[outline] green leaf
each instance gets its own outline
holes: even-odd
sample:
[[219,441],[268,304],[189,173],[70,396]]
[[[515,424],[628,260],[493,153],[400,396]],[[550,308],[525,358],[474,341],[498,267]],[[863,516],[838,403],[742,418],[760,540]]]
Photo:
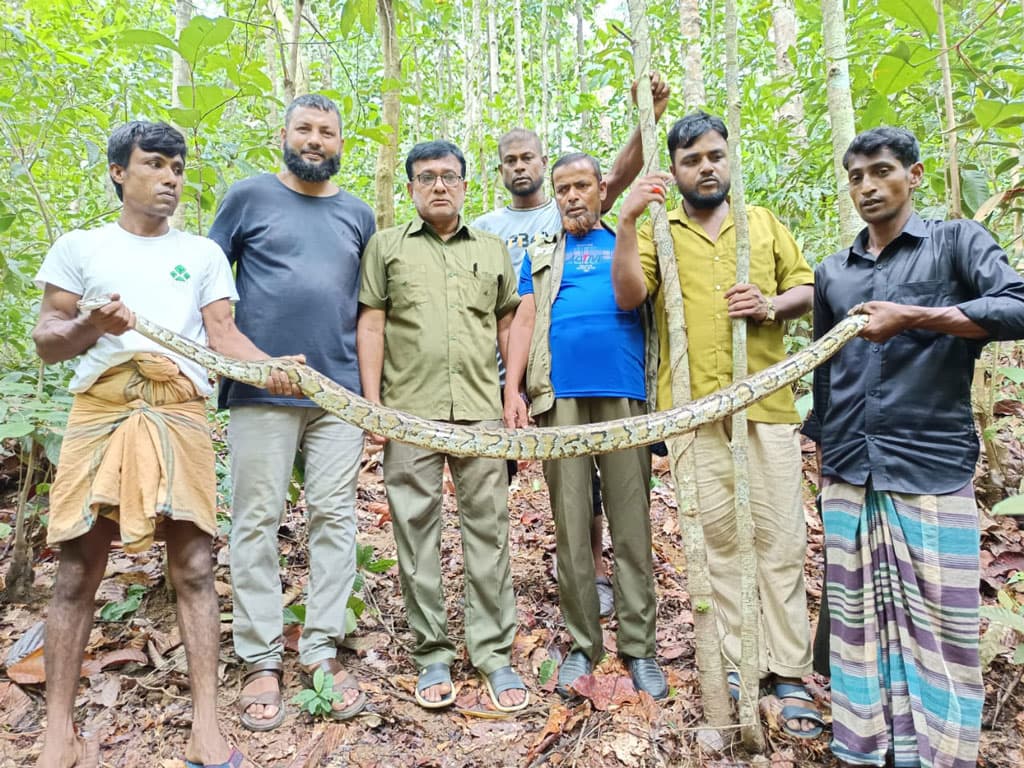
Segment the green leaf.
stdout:
[[984,204],[989,197],[988,176],[985,171],[973,169],[961,169],[961,195],[963,204],[968,213],[969,217]]
[[0,424],[0,440],[11,438],[22,437],[31,434],[36,427],[31,423],[20,421],[18,422],[11,422]]
[[5,539],[10,536],[13,530],[12,526],[6,523],[0,523],[0,539]]
[[362,27],[367,34],[374,34],[376,16],[376,6],[374,0],[360,0],[360,19]]
[[203,16],[196,16],[181,33],[178,43],[179,51],[182,57],[194,65],[207,51],[229,39],[233,26],[233,21],[224,17],[219,17],[215,21]]
[[902,42],[895,48],[881,57],[872,74],[874,89],[880,93],[887,95],[897,93],[922,80],[929,74],[929,68],[922,63],[928,58],[928,51],[922,46],[911,47],[906,42]]
[[346,607],[345,624],[345,634],[348,635],[355,631],[358,627],[358,620],[355,614],[351,608]]
[[298,706],[304,708],[307,706],[309,702],[317,698],[317,692],[307,688],[301,691],[293,697],[291,701]]
[[813,393],[809,392],[796,399],[795,406],[801,420],[805,419],[812,407],[813,403]]
[[304,624],[306,619],[306,607],[303,603],[286,606],[283,610],[283,624]]
[[17,216],[16,212],[0,211],[0,233],[7,231],[13,224]]
[[1000,623],[1024,635],[1024,616],[1018,614],[1013,611],[1002,607],[988,606],[982,606],[980,610],[981,616],[987,618],[991,621]]
[[555,661],[549,658],[543,661],[539,667],[538,676],[538,682],[542,686],[548,682],[554,673],[556,666]]
[[346,0],[342,12],[339,27],[340,32],[343,38],[347,38],[350,34],[356,20],[359,17],[361,0]]
[[372,561],[366,566],[366,570],[372,573],[379,574],[387,571],[397,563],[396,559],[385,558]]
[[348,599],[347,608],[352,611],[357,619],[361,616],[365,609],[366,605],[364,601],[352,593]]
[[1024,102],[1014,102],[1008,103],[990,100],[980,99],[974,103],[973,114],[982,128],[989,128],[1004,124],[1018,123],[1024,120]]
[[174,123],[183,128],[194,128],[198,126],[202,119],[202,111],[198,109],[178,108],[172,108],[168,110],[169,117]]
[[125,599],[117,602],[110,602],[103,606],[100,612],[100,619],[104,621],[120,621],[135,612],[139,607],[146,591],[144,586],[137,584],[132,584],[127,588]]
[[170,39],[164,35],[154,31],[143,29],[130,29],[123,32],[117,39],[119,43],[126,45],[136,45],[160,47],[174,51],[178,51],[178,46]]
[[1024,495],[1013,495],[995,504],[991,511],[991,515],[1024,515]]
[[1014,383],[1019,384],[1024,384],[1024,368],[1014,367],[1001,367],[997,369],[1000,374]]
[[1013,655],[1011,660],[1013,664],[1018,665],[1024,664],[1024,643],[1020,643],[1016,648]]
[[880,0],[879,9],[887,15],[912,27],[926,32],[931,36],[937,31],[938,19],[934,6],[930,0]]

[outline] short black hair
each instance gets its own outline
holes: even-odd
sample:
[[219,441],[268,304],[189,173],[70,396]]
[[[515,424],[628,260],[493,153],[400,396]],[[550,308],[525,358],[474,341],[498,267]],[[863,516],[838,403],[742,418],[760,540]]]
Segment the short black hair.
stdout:
[[499,162],[503,155],[505,146],[510,143],[517,142],[531,142],[535,143],[540,154],[544,154],[542,142],[538,134],[534,131],[521,127],[517,127],[512,129],[501,136],[498,141],[498,146]]
[[461,168],[461,174],[465,179],[466,171],[466,160],[461,150],[453,143],[443,140],[436,140],[416,144],[409,152],[405,161],[405,167],[409,181],[413,180],[413,164],[423,160],[430,160],[453,156],[459,161]]
[[328,97],[318,94],[306,94],[297,97],[290,103],[286,110],[284,123],[286,130],[290,122],[292,116],[296,109],[301,108],[310,108],[319,110],[325,112],[332,112],[337,116],[340,130],[341,122],[341,117],[340,112],[336,104]]
[[[133,151],[136,146],[147,152],[157,152],[168,157],[180,156],[183,162],[187,156],[187,146],[184,136],[174,127],[164,122],[131,121],[115,129],[108,138],[107,151],[108,164],[115,164],[127,169]],[[118,198],[123,201],[123,186],[111,178]]]
[[855,137],[844,154],[843,159],[843,168],[848,170],[848,163],[851,156],[856,155],[873,156],[888,148],[906,169],[920,161],[920,148],[916,137],[908,130],[902,128],[884,127],[879,127],[862,132]]
[[555,171],[561,167],[579,162],[584,162],[589,164],[599,182],[602,180],[602,173],[598,161],[592,156],[583,152],[572,152],[562,156],[553,164],[551,172],[552,183]]
[[723,139],[728,139],[728,129],[722,119],[702,111],[697,111],[683,117],[676,121],[668,132],[667,141],[670,158],[674,158],[674,152],[679,148],[688,148],[698,139],[709,131],[714,131],[720,134]]

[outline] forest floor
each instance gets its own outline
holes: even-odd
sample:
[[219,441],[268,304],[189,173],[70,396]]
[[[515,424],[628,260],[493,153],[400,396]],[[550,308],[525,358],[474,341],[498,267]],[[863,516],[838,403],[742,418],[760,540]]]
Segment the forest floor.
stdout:
[[[345,723],[326,723],[301,712],[291,703],[283,727],[261,735],[241,728],[235,711],[242,669],[231,648],[231,593],[226,536],[216,539],[217,587],[222,612],[219,708],[224,734],[242,749],[255,767],[303,768],[318,766],[388,767],[563,766],[614,768],[621,766],[832,766],[827,732],[815,741],[789,738],[768,718],[766,756],[754,758],[735,749],[716,751],[699,735],[702,711],[694,660],[694,635],[673,493],[666,460],[656,460],[652,507],[658,606],[658,653],[673,691],[664,703],[637,696],[615,652],[615,619],[605,625],[606,660],[598,668],[592,695],[575,704],[565,704],[554,691],[553,666],[568,649],[553,574],[554,533],[539,464],[524,464],[510,496],[512,569],[520,623],[512,658],[531,691],[530,708],[509,718],[493,711],[463,652],[452,668],[459,691],[455,707],[439,712],[424,711],[414,702],[415,671],[407,653],[412,639],[403,615],[396,566],[381,574],[367,574],[362,596],[369,605],[340,658],[359,677],[370,702],[364,715]],[[162,551],[160,546],[134,557],[115,549],[96,599],[97,608],[124,600],[133,584],[146,588],[140,607],[124,621],[97,621],[91,636],[75,713],[79,725],[100,736],[102,766],[181,768],[191,712],[174,606],[163,586]],[[0,674],[0,768],[32,765],[41,747],[44,718],[40,652]],[[1002,768],[1024,765],[1024,685],[1016,686],[1023,666],[1010,664],[1008,646],[986,673],[985,727],[979,765]],[[1014,572],[1024,571],[1024,537],[1013,519],[983,516],[983,591],[987,603]],[[43,547],[37,531],[34,600],[29,604],[5,605],[0,614],[0,668],[13,646],[44,618],[56,568],[56,553]],[[359,540],[381,558],[394,557],[395,550],[377,456],[367,456],[359,484]],[[285,599],[300,603],[307,572],[302,499],[289,510],[280,538]],[[462,645],[461,579],[462,560],[451,488],[447,486],[443,558],[450,632]],[[821,585],[821,524],[808,498],[807,593],[814,623]],[[295,650],[299,626],[286,627],[286,701],[300,691]],[[830,709],[827,679],[807,679],[823,713]],[[0,501],[0,522],[14,523],[14,493],[10,487]],[[7,571],[9,545],[0,550],[0,573]]]

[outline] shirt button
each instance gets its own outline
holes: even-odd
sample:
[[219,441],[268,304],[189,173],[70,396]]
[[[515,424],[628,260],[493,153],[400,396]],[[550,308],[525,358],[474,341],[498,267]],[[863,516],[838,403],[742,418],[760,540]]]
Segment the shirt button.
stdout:
[[883,269],[883,265],[876,265],[875,269],[877,270],[881,270]]
[[869,441],[870,441],[874,442],[876,438],[874,435],[872,435],[868,437]]
[[878,345],[873,345],[872,348],[872,352],[878,352],[880,348]]
[[716,285],[715,288],[716,292],[718,290],[721,290],[721,286],[720,285]]
[[878,397],[879,395],[879,391],[877,390],[873,390],[869,392],[869,395],[873,397]]

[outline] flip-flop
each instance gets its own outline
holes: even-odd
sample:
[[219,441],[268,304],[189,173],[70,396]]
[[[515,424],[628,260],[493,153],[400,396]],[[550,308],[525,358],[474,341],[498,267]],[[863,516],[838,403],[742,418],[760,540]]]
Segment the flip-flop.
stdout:
[[339,710],[332,708],[328,716],[333,720],[342,721],[350,719],[362,712],[367,702],[366,694],[361,690],[357,679],[349,672],[339,683],[335,676],[339,672],[344,671],[343,665],[334,657],[321,660],[313,665],[304,669],[301,676],[305,685],[312,688],[312,676],[318,668],[333,679],[333,690],[339,694],[347,690],[356,690],[360,693],[349,706]]
[[[480,673],[490,696],[493,705],[499,712],[510,713],[520,711],[526,708],[529,702],[529,692],[519,675],[509,666],[504,666],[487,675]],[[510,690],[523,690],[526,694],[523,701],[519,704],[511,706],[501,705],[499,698],[500,694]]]
[[[813,739],[820,736],[826,723],[820,714],[815,708],[796,705],[787,705],[782,708],[780,716],[780,724],[783,731],[793,737],[804,739]],[[774,686],[774,694],[780,701],[784,699],[797,699],[813,704],[814,699],[807,691],[805,686],[791,683],[777,682]],[[788,720],[808,720],[817,724],[812,730],[793,729],[788,726]]]
[[[285,717],[285,711],[282,693],[283,669],[280,659],[270,659],[247,666],[242,685],[242,691],[251,682],[262,677],[276,677],[278,689],[254,695],[240,693],[238,703],[240,721],[247,730],[258,732],[272,731],[281,725]],[[253,717],[247,712],[248,708],[256,704],[265,706],[277,706],[278,713],[271,719]]]
[[[426,665],[420,672],[414,694],[417,703],[422,707],[428,709],[441,709],[452,705],[455,701],[455,691],[450,672],[449,665],[442,662]],[[425,699],[422,695],[422,690],[445,683],[449,685],[449,693],[436,702]]]
[[186,768],[241,768],[245,759],[243,754],[236,748],[232,748],[232,750],[227,761],[222,763],[214,764],[202,764],[187,760],[184,760]]

